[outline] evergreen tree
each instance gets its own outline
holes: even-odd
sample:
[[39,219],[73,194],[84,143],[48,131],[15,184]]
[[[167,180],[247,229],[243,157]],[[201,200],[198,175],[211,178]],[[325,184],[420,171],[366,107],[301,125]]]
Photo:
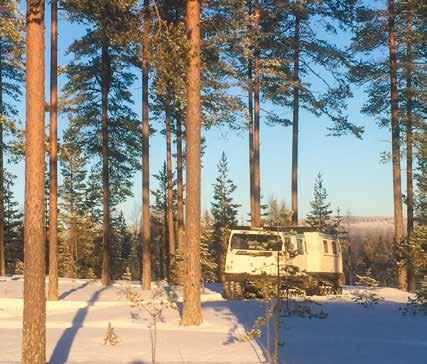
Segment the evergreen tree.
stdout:
[[16,200],[12,189],[17,176],[5,170],[5,177],[4,204],[5,208],[4,223],[5,260],[6,262],[6,273],[13,274],[15,271],[16,260],[23,261],[23,213],[19,206],[19,204]]
[[344,274],[349,285],[351,285],[351,268],[351,251],[348,226],[349,226],[349,216],[343,216],[340,207],[337,207],[336,214],[333,219],[332,227],[333,231],[336,235],[341,247],[341,250],[343,262],[343,266]]
[[202,280],[205,282],[216,281],[220,277],[223,272],[218,272],[218,263],[217,265],[218,257],[216,240],[212,238],[215,237],[215,231],[214,222],[212,217],[208,210],[206,210],[202,217],[201,226],[201,270]]
[[[389,126],[391,130],[392,149],[391,153],[393,176],[393,193],[395,224],[395,258],[398,278],[398,288],[407,289],[406,254],[408,248],[404,238],[404,232],[401,177],[401,148],[403,125],[404,120],[406,124],[406,144],[407,215],[408,219],[407,230],[408,235],[412,235],[413,225],[413,190],[412,175],[413,165],[412,161],[413,131],[416,125],[415,121],[423,118],[424,108],[422,104],[423,82],[425,75],[425,70],[420,61],[426,57],[423,45],[424,22],[422,15],[423,1],[410,0],[400,2],[388,1],[382,6],[375,6],[362,2],[357,12],[355,27],[355,34],[351,49],[357,56],[352,71],[352,80],[357,83],[366,87],[368,98],[361,112],[376,118],[381,126]],[[410,268],[409,277],[413,281],[413,273]],[[379,55],[387,56],[371,57],[374,52]]]
[[[159,172],[154,177],[158,182],[158,188],[152,191],[154,199],[154,205],[152,206],[153,224],[157,233],[152,235],[157,247],[157,252],[153,252],[153,262],[157,267],[157,274],[161,279],[165,278],[172,279],[171,275],[176,273],[171,271],[172,266],[170,265],[169,256],[170,258],[169,251],[168,219],[169,215],[167,209],[167,197],[168,181],[166,161]],[[173,178],[173,185],[172,187],[174,195],[175,193],[175,186],[176,182]]]
[[[64,90],[69,100],[68,110],[83,131],[86,139],[83,145],[89,154],[98,157],[95,161],[98,170],[102,170],[103,222],[103,269],[102,280],[104,284],[109,284],[111,279],[111,236],[110,209],[125,198],[131,195],[132,175],[139,166],[140,147],[139,124],[131,107],[133,103],[129,88],[135,80],[135,74],[131,72],[131,67],[137,63],[137,48],[131,35],[138,27],[134,1],[119,2],[115,1],[79,1],[69,0],[62,3],[72,21],[87,25],[87,32],[82,38],[73,42],[68,51],[75,56],[66,69],[68,80]],[[102,138],[97,137],[101,134]]]
[[23,57],[24,48],[25,48],[23,35],[24,25],[24,17],[19,11],[18,4],[16,1],[6,0],[0,1],[0,276],[5,275],[6,269],[4,238],[5,208],[5,181],[4,158],[12,156],[17,152],[14,144],[10,137],[16,136],[18,131],[16,122],[16,118],[18,111],[15,106],[15,101],[22,97],[21,86],[24,80]]
[[229,169],[227,157],[223,151],[217,167],[217,176],[214,188],[213,202],[211,204],[211,212],[213,219],[214,232],[213,239],[215,243],[215,247],[218,269],[218,276],[222,282],[224,279],[225,263],[225,259],[227,247],[228,231],[234,227],[237,223],[237,217],[239,205],[233,202],[233,194],[237,187],[229,177]]
[[[61,267],[60,271],[68,277],[77,277],[80,265],[77,261],[84,244],[93,244],[91,237],[93,238],[93,234],[88,234],[83,237],[81,232],[91,228],[87,225],[91,219],[90,213],[87,209],[86,198],[86,181],[87,173],[86,166],[87,160],[81,149],[84,138],[77,125],[71,119],[69,124],[63,135],[63,142],[61,147],[60,158],[62,181],[59,191],[62,202],[60,215],[63,231],[60,247],[61,255],[60,263]],[[93,249],[85,249],[87,252]]]
[[341,1],[329,0],[320,2],[315,0],[301,1],[296,1],[279,3],[268,1],[266,8],[269,14],[268,28],[266,32],[271,28],[272,32],[267,35],[265,40],[271,55],[266,63],[266,76],[264,82],[265,96],[271,99],[274,104],[283,106],[292,109],[292,120],[284,120],[270,115],[270,122],[286,124],[292,121],[292,223],[297,226],[298,220],[298,166],[299,114],[300,109],[305,109],[317,117],[324,116],[331,121],[331,125],[327,127],[329,134],[336,136],[351,133],[360,138],[364,129],[350,122],[347,113],[347,101],[352,95],[346,73],[350,56],[347,51],[337,46],[333,39],[336,34],[348,28],[354,12],[356,1]]
[[113,214],[112,225],[112,249],[115,258],[113,266],[114,278],[116,279],[120,279],[129,267],[128,265],[132,247],[132,236],[127,226],[126,221],[124,215],[121,210],[118,215],[114,216]]
[[305,222],[310,226],[316,228],[317,231],[321,232],[325,232],[329,230],[331,226],[330,221],[332,210],[330,210],[330,203],[327,202],[327,193],[325,188],[323,184],[323,180],[322,176],[319,171],[314,184],[314,199],[310,203],[312,209],[306,217]]

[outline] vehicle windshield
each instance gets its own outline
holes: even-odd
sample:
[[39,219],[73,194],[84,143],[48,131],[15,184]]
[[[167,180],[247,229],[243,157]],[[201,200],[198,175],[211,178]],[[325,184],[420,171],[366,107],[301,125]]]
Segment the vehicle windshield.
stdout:
[[280,238],[276,235],[254,234],[238,234],[233,234],[231,241],[231,249],[255,250],[262,251],[274,251],[281,250],[281,242]]

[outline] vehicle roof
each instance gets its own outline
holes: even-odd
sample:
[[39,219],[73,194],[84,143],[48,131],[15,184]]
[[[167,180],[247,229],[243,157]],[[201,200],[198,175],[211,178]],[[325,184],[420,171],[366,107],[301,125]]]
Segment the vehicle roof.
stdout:
[[314,228],[305,226],[288,226],[272,227],[268,226],[258,227],[243,226],[239,226],[232,229],[232,233],[258,234],[284,233],[304,234],[305,233],[317,233],[325,237],[336,239],[335,234],[320,232]]

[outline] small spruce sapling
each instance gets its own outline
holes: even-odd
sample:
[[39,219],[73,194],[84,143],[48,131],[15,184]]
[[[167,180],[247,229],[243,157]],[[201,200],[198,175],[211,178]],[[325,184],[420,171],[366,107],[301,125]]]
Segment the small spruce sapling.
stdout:
[[360,286],[360,289],[356,290],[352,293],[352,300],[356,303],[360,304],[365,308],[369,307],[373,307],[373,305],[378,304],[383,298],[378,295],[375,290],[378,286],[378,281],[371,277],[371,272],[369,268],[365,276],[356,275],[356,286]]
[[111,322],[109,322],[106,336],[104,340],[104,345],[108,344],[107,343],[113,346],[119,343],[119,338],[117,334],[115,333],[113,328],[111,324]]

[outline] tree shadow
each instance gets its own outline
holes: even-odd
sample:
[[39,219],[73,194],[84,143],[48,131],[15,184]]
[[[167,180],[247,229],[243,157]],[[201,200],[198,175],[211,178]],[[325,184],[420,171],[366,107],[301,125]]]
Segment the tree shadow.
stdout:
[[103,287],[95,292],[89,300],[87,306],[79,309],[73,319],[72,326],[66,329],[58,341],[52,353],[51,357],[49,361],[50,364],[59,364],[66,363],[71,350],[72,345],[75,338],[79,330],[83,325],[85,319],[88,313],[90,307],[98,300],[99,296],[107,287]]
[[88,283],[90,282],[86,282],[81,285],[77,287],[73,288],[70,289],[60,294],[62,295],[59,296],[59,300],[63,300],[64,299],[76,291],[82,289],[90,284]]
[[[202,308],[210,308],[222,316],[226,317],[227,320],[232,320],[232,316],[236,318],[236,322],[232,324],[231,328],[228,330],[226,338],[223,343],[223,345],[238,344],[242,339],[245,333],[251,330],[257,318],[265,314],[265,309],[259,300],[226,300],[222,301],[208,301],[202,303]],[[251,346],[257,357],[260,363],[267,363],[266,358],[269,358],[268,345],[265,335],[261,335],[261,336],[246,342]],[[243,327],[244,332],[242,332],[241,327]]]

